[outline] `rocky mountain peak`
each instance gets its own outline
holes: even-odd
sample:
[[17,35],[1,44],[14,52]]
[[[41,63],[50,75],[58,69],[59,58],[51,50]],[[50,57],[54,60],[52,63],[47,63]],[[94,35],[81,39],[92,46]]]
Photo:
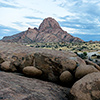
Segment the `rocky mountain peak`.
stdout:
[[41,23],[39,27],[39,31],[41,32],[47,29],[55,29],[60,28],[61,30],[61,28],[57,21],[54,19],[50,17],[46,18],[45,18],[42,23]]
[[27,30],[17,34],[11,36],[7,36],[2,39],[1,41],[8,42],[13,42],[26,43],[41,42],[85,42],[79,38],[73,36],[67,33],[66,31],[62,30],[62,29],[59,24],[56,20],[50,17],[47,18],[46,17],[40,25],[39,28],[30,28],[30,26]]

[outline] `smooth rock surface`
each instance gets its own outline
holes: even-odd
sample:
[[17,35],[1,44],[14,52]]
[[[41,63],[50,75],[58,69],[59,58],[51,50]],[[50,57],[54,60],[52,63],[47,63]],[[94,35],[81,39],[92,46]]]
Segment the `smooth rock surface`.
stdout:
[[10,64],[12,63],[10,61],[6,61],[2,63],[1,62],[1,66],[0,69],[4,71],[9,71],[13,72],[17,71],[16,67]]
[[81,66],[83,65],[79,66],[78,66],[75,73],[75,78],[78,79],[79,79],[86,75],[90,73],[97,72],[99,72],[98,68],[97,70],[93,65],[87,65]]
[[0,100],[68,100],[69,90],[69,88],[63,87],[60,86],[53,83],[48,82],[39,80],[38,79],[30,78],[25,77],[17,75],[17,74],[2,72],[0,72]]
[[69,84],[70,85],[73,81],[73,75],[68,71],[64,71],[60,76],[60,81],[65,84]]
[[72,87],[70,93],[70,100],[100,100],[100,72],[95,72],[90,74],[89,74],[85,76],[75,83]]
[[33,66],[28,66],[24,68],[23,69],[23,73],[28,76],[33,77],[39,77],[42,73],[42,71]]
[[85,62],[87,63],[85,64],[92,65],[100,71],[100,66],[95,63],[93,63],[93,62],[86,59]]

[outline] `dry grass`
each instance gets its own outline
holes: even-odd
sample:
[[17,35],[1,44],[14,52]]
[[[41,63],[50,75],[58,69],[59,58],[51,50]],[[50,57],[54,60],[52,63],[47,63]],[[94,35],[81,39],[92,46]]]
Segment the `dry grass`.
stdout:
[[37,48],[49,49],[62,50],[70,51],[77,52],[92,52],[100,50],[100,43],[92,43],[86,42],[88,43],[36,43],[26,45],[29,46]]

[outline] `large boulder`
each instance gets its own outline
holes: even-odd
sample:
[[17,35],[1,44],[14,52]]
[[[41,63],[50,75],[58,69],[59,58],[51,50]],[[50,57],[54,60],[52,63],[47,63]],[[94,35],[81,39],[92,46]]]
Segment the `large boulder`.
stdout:
[[42,73],[42,71],[33,66],[28,66],[23,69],[23,73],[28,76],[35,77],[39,77]]
[[100,72],[95,72],[90,74],[89,74],[84,77],[75,83],[72,87],[70,93],[70,100],[100,100]]
[[0,100],[68,100],[69,90],[71,89],[64,87],[63,87],[53,83],[47,82],[32,78],[28,78],[23,76],[20,76],[16,74],[4,72],[0,72]]
[[90,73],[97,72],[99,72],[99,70],[97,70],[94,66],[90,65],[86,65],[82,66],[83,65],[79,66],[78,66],[75,73],[75,78],[78,79],[79,79],[86,75]]
[[59,75],[60,77],[61,73],[67,70],[74,71],[72,70],[76,69],[77,65],[75,60],[74,62],[74,60],[63,57],[60,56],[60,57],[55,56],[55,55],[43,53],[35,53],[34,55],[34,59],[35,61],[34,66],[42,71],[43,71],[42,79],[46,79],[50,81],[57,82],[59,79]]

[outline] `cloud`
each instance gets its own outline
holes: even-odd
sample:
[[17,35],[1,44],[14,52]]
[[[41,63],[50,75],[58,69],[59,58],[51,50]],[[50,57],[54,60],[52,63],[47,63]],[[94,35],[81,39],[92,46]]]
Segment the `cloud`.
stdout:
[[[69,1],[67,0],[66,3],[68,4],[67,7],[65,3],[62,7],[61,5],[63,4],[59,4],[59,6],[64,8],[68,10],[69,12],[74,13],[75,16],[65,16],[61,18],[65,20],[65,21],[59,23],[64,27],[73,28],[77,30],[78,33],[79,31],[79,35],[80,34],[84,32],[86,34],[100,34],[100,28],[99,30],[100,22],[100,14],[97,12],[100,12],[100,0],[98,3],[98,0],[94,0],[96,1],[92,0],[90,1],[86,0],[82,0],[78,1],[80,0],[73,1],[75,0],[71,0]],[[69,4],[70,3],[72,4]]]
[[1,40],[4,36],[8,36],[21,32],[13,28],[1,25],[0,26],[0,38]]
[[25,16],[25,18],[32,19],[38,19],[43,20],[43,18],[36,17],[32,16]]
[[0,9],[1,7],[12,8],[17,8],[19,7],[11,5],[4,3],[0,3]]
[[[0,3],[0,24],[7,27],[9,26],[13,29],[15,29],[19,31],[23,31],[27,29],[29,27],[38,27],[44,18],[51,17],[55,18],[59,23],[63,29],[67,31],[68,33],[75,34],[100,34],[100,12],[100,1],[96,0],[90,0],[92,1],[86,0],[41,0],[20,0],[1,0]],[[2,31],[3,33],[3,30]],[[9,32],[8,33],[9,35]]]

